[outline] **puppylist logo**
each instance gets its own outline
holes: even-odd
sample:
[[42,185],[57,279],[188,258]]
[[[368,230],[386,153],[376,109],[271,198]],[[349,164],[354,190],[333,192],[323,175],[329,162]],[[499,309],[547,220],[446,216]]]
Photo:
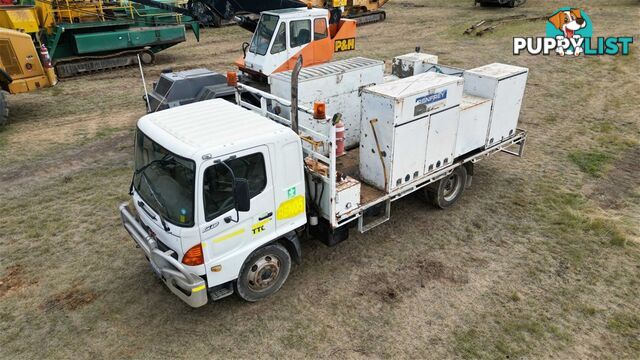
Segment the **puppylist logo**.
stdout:
[[513,55],[519,55],[523,50],[533,55],[548,55],[554,52],[560,56],[571,55],[575,56],[584,55],[628,55],[630,44],[634,42],[632,37],[593,37],[593,25],[588,15],[582,9],[565,7],[559,9],[551,15],[546,23],[546,37],[514,37],[513,42]]

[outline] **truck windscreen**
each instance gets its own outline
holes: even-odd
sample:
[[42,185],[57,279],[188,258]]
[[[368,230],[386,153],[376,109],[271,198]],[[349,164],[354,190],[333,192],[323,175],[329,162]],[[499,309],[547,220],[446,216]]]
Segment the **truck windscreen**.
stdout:
[[279,20],[279,17],[274,15],[263,14],[260,19],[259,23],[255,31],[249,50],[251,52],[260,55],[265,55],[269,47],[272,38]]
[[186,227],[194,226],[194,218],[195,163],[191,160],[181,157],[170,152],[149,138],[137,128],[135,146],[135,164],[134,187],[141,198],[157,213],[161,215],[163,219],[177,226]]

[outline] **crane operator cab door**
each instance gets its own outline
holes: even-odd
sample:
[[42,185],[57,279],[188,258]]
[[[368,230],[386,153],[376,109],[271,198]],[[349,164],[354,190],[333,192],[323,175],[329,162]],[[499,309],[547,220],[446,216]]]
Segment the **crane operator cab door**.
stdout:
[[[333,54],[333,46],[328,31],[328,12],[323,9],[286,9],[262,14],[251,41],[246,51],[245,57],[237,62],[240,70],[252,75],[259,75],[265,77],[274,73],[293,69],[298,56],[303,55],[303,66],[308,66],[329,61]],[[285,10],[290,10],[289,14]]]

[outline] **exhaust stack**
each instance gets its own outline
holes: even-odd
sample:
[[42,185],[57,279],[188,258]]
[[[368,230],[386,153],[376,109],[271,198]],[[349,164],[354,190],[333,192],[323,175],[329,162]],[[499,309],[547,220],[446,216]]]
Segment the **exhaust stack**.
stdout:
[[301,70],[303,61],[302,56],[299,56],[294,67],[292,71],[291,86],[291,127],[293,131],[297,134],[299,134],[298,119],[298,79],[300,71]]

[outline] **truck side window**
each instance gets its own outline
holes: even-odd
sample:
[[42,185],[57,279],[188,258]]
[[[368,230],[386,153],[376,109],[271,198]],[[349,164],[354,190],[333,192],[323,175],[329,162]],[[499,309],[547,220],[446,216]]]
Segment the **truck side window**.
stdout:
[[326,20],[323,18],[319,18],[314,20],[314,40],[318,40],[323,39],[327,37],[327,31]]
[[309,43],[311,40],[311,20],[299,20],[295,21],[290,21],[290,47],[292,48],[300,46]]
[[[203,184],[204,208],[205,220],[210,221],[234,208],[234,202],[232,188],[233,178],[231,174],[225,166],[221,164],[216,164],[207,168],[204,173]],[[251,198],[255,197],[263,191],[267,183],[264,158],[261,152],[226,161],[227,165],[231,168],[237,178],[244,178],[248,180],[249,184],[249,193]]]
[[283,21],[280,26],[277,33],[272,46],[271,50],[271,54],[275,54],[284,51],[286,48],[286,25]]

